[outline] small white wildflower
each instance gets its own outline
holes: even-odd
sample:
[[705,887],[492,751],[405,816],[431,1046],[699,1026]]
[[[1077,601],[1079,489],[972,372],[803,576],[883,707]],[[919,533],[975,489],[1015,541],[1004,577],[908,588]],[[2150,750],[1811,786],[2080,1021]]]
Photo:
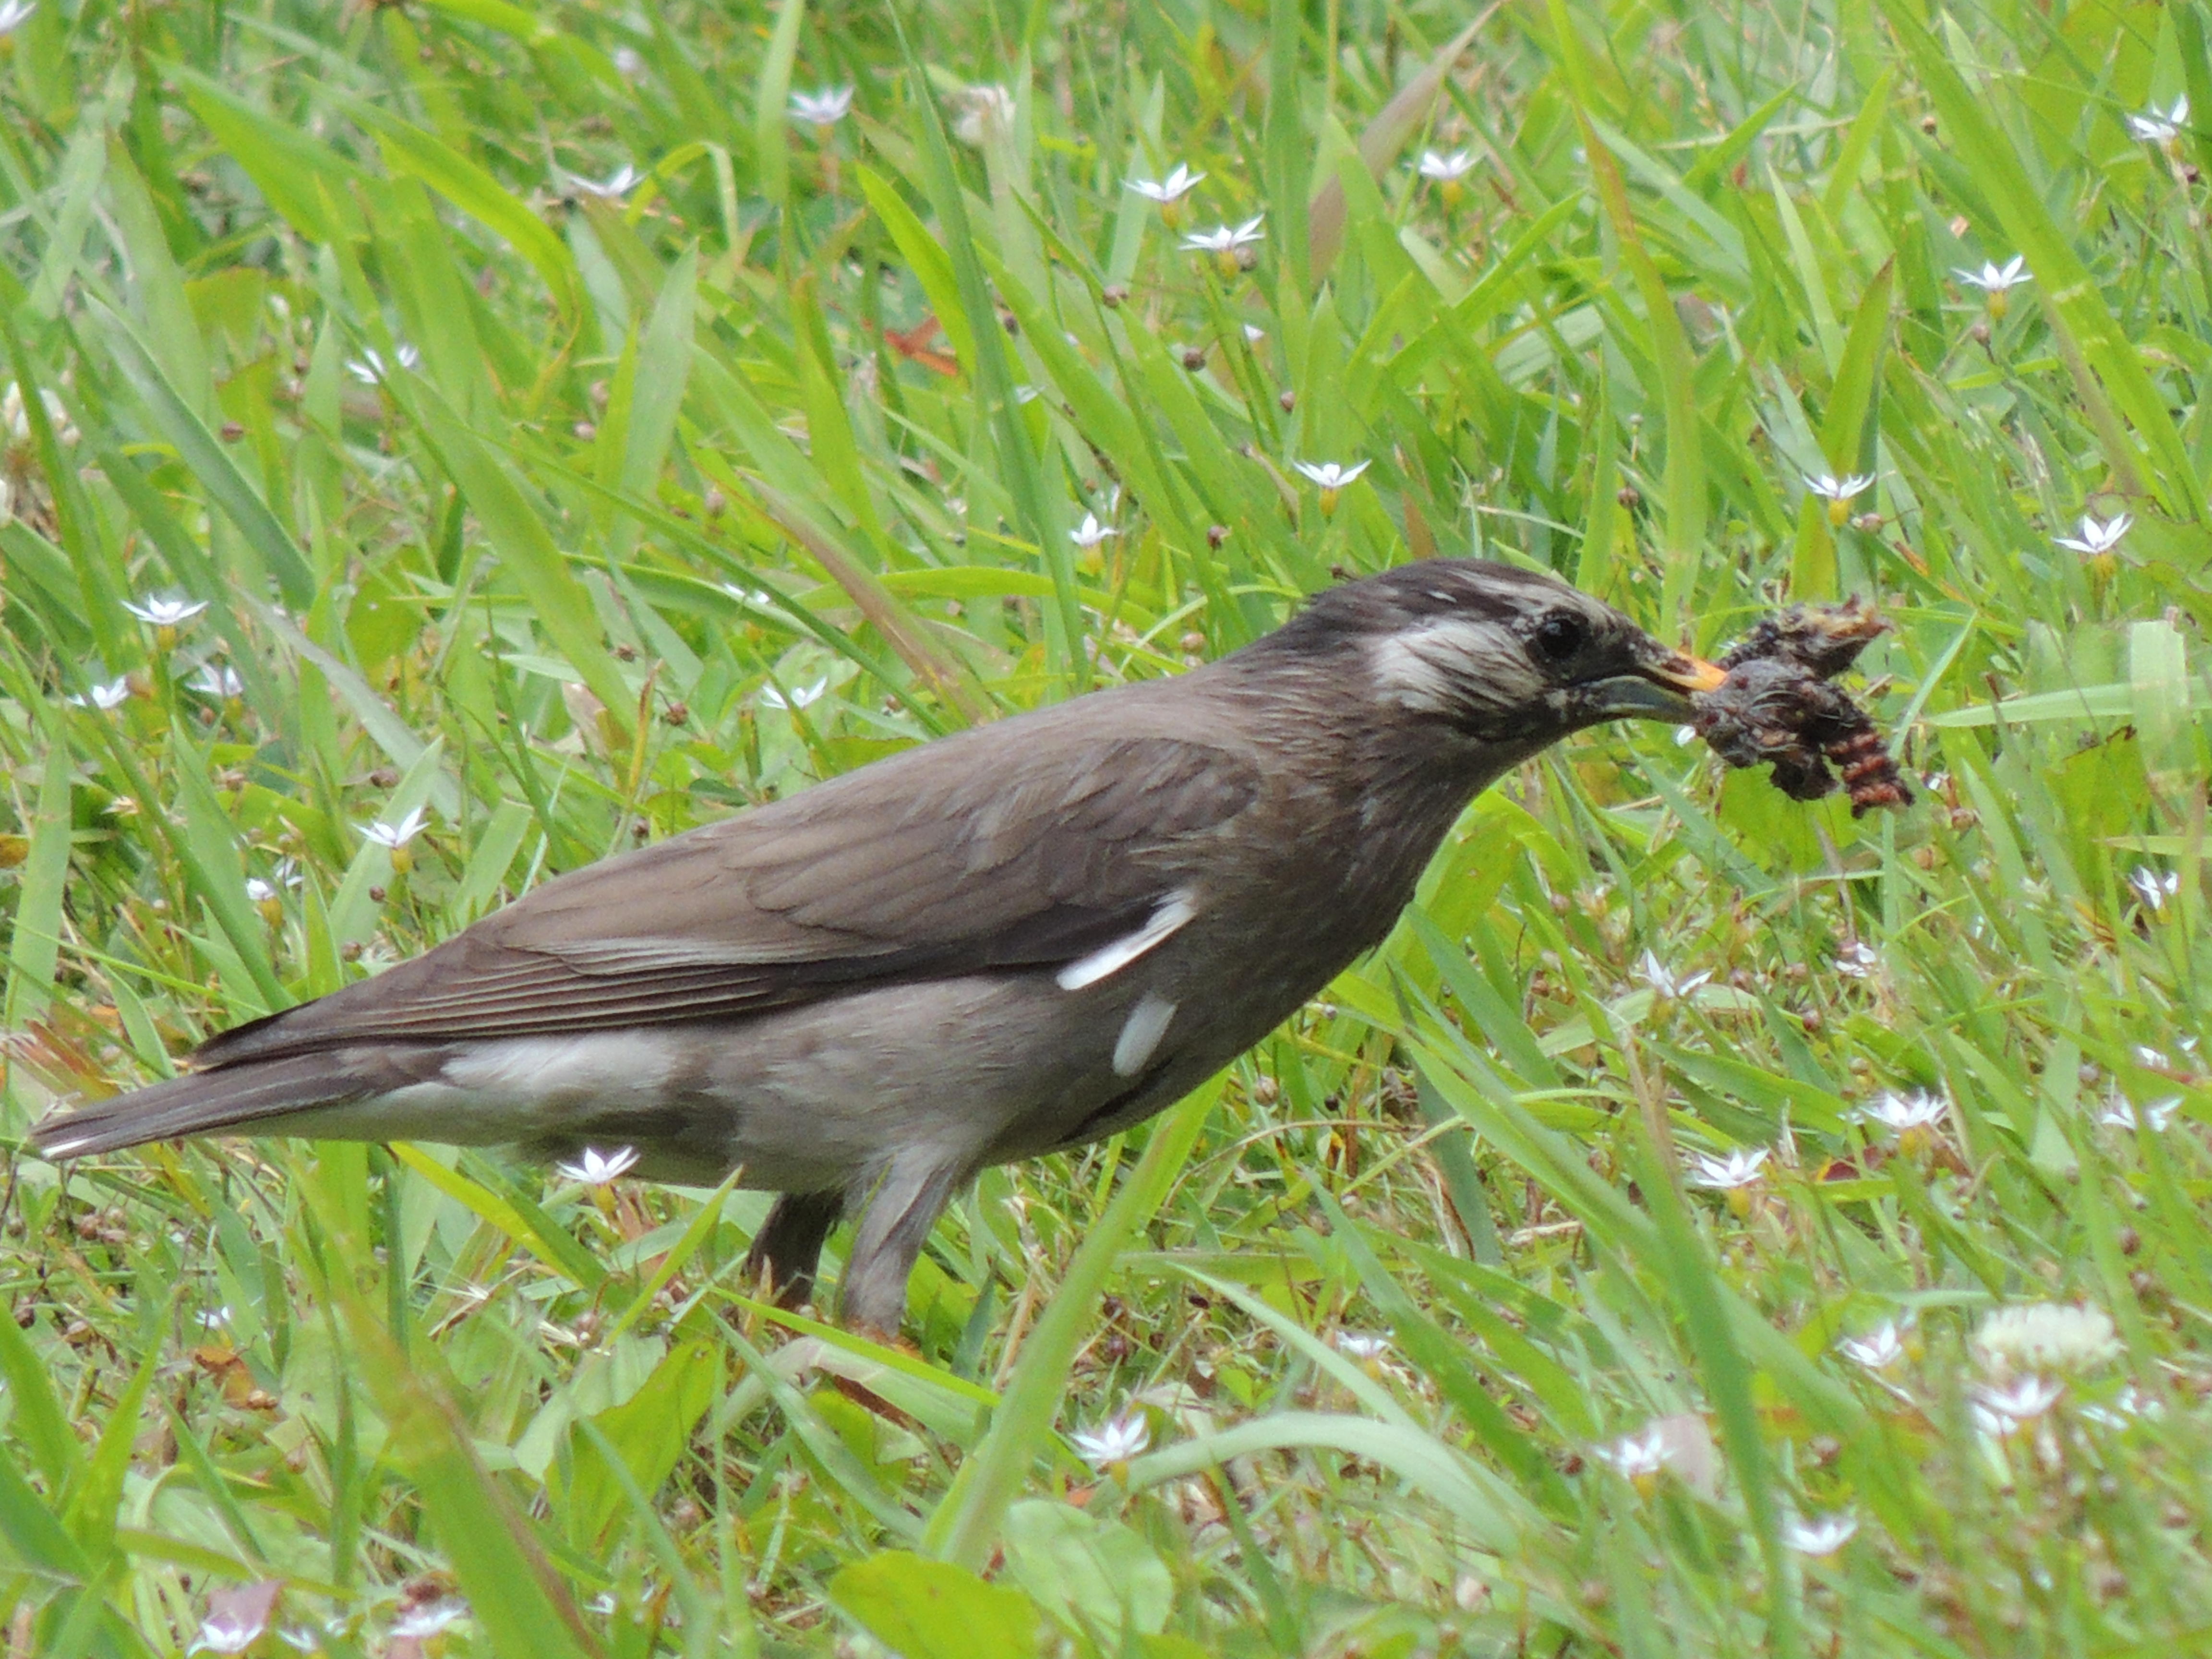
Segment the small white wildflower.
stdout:
[[1118,532],[1111,526],[1101,524],[1095,514],[1086,513],[1081,525],[1069,532],[1070,539],[1078,546],[1087,550],[1097,546],[1103,541],[1117,535]]
[[1333,1337],[1334,1346],[1348,1357],[1363,1364],[1378,1361],[1390,1350],[1390,1340],[1388,1334],[1340,1329]]
[[2089,556],[2101,556],[2109,552],[2125,535],[2132,525],[2132,515],[2124,512],[2106,521],[2085,514],[2079,521],[2076,537],[2054,538],[2057,546]]
[[1785,1546],[1796,1553],[1817,1559],[1832,1555],[1854,1536],[1860,1524],[1856,1517],[1847,1513],[1838,1513],[1810,1519],[1793,1516],[1785,1522],[1781,1534]]
[[1445,155],[1433,150],[1424,151],[1417,163],[1417,171],[1421,177],[1442,183],[1455,183],[1462,179],[1478,164],[1472,150],[1463,149]]
[[1117,1415],[1093,1430],[1076,1431],[1070,1439],[1079,1455],[1096,1470],[1115,1471],[1148,1448],[1151,1439],[1150,1422],[1141,1412],[1127,1411]]
[[568,191],[607,200],[621,200],[646,177],[633,165],[625,163],[605,179],[596,180],[573,173],[562,172],[560,175]]
[[1870,1103],[1860,1109],[1855,1115],[1860,1121],[1877,1126],[1900,1138],[1932,1129],[1942,1123],[1950,1107],[1944,1096],[1922,1091],[1901,1093],[1885,1092]]
[[175,629],[208,610],[208,602],[153,595],[141,601],[124,601],[124,608],[140,621],[158,629]]
[[1641,1432],[1630,1434],[1607,1444],[1592,1448],[1591,1455],[1632,1481],[1648,1481],[1671,1464],[1674,1451],[1663,1427],[1655,1424]]
[[2002,295],[2014,287],[2034,280],[2026,269],[2024,257],[2015,254],[2004,266],[1999,267],[1992,262],[1985,262],[1978,271],[1954,267],[1952,274],[1960,283],[1977,288],[1992,295]]
[[1652,950],[1646,950],[1638,968],[1638,974],[1658,998],[1679,1000],[1686,999],[1712,977],[1711,969],[1686,975],[1679,975],[1664,965]]
[[397,851],[404,848],[427,826],[427,815],[423,808],[417,806],[410,809],[397,823],[380,819],[361,827],[361,833],[368,842]]
[[1817,475],[1803,475],[1803,482],[1809,493],[1827,501],[1827,516],[1832,527],[1840,527],[1848,520],[1851,501],[1876,482],[1875,475],[1852,473],[1840,477],[1832,474],[1823,473]]
[[817,702],[828,691],[828,678],[824,676],[807,685],[797,687],[787,694],[773,684],[764,685],[759,692],[760,700],[766,706],[775,708],[804,709]]
[[2178,895],[2180,878],[2178,872],[2161,872],[2146,866],[2136,866],[2126,879],[2145,909],[2154,912],[2161,911],[2168,900]]
[[127,677],[119,677],[111,682],[92,684],[84,695],[67,696],[66,702],[74,706],[92,708],[102,712],[110,712],[120,707],[129,699],[131,690]]
[[440,1634],[453,1625],[471,1616],[467,1602],[455,1597],[422,1604],[402,1613],[392,1626],[391,1633],[395,1638],[422,1641]]
[[2138,1108],[2123,1095],[2114,1094],[2097,1120],[2100,1126],[2134,1131],[2143,1126],[2154,1132],[2161,1132],[2167,1128],[2184,1102],[2180,1096],[2167,1097]]
[[227,1328],[231,1322],[233,1316],[232,1309],[227,1305],[214,1310],[204,1312],[198,1316],[198,1322],[204,1329],[213,1331]]
[[1850,978],[1866,978],[1871,976],[1879,965],[1879,955],[1863,941],[1851,941],[1838,951],[1835,963],[1836,972]]
[[1248,323],[1243,325],[1243,334],[1248,344],[1256,344],[1267,337],[1266,331],[1255,325]]
[[1295,469],[1324,490],[1340,489],[1353,482],[1371,465],[1370,461],[1362,460],[1347,465],[1334,462],[1319,463],[1301,461],[1292,462]]
[[1164,206],[1176,203],[1208,176],[1205,172],[1192,172],[1186,164],[1179,164],[1162,179],[1130,179],[1125,187],[1147,199]]
[[11,34],[24,25],[34,14],[37,9],[33,0],[4,0],[4,3],[0,3],[0,39]]
[[2159,1417],[2164,1413],[2160,1401],[2148,1398],[2132,1383],[2127,1383],[2109,1406],[2087,1405],[2081,1407],[2079,1414],[2086,1420],[2108,1429],[2121,1429],[2137,1419]]
[[[361,358],[348,361],[345,365],[347,372],[362,384],[378,385],[386,379],[390,371],[385,359],[374,349],[365,349]],[[420,362],[420,351],[411,344],[402,343],[395,347],[394,359],[398,368],[413,369]]]
[[2031,1304],[1999,1308],[1982,1320],[1971,1343],[1978,1364],[1999,1378],[2022,1372],[2070,1372],[2089,1370],[2107,1364],[2122,1352],[2112,1320],[2101,1309],[2063,1304]]
[[242,678],[236,669],[226,665],[205,664],[185,682],[186,689],[206,696],[226,701],[240,699],[243,696],[244,687]]
[[642,54],[634,47],[626,46],[617,48],[611,57],[617,72],[628,79],[635,80],[642,76],[647,68],[646,61]]
[[2045,1377],[2028,1376],[2006,1384],[1976,1384],[1971,1391],[1971,1408],[1977,1429],[1994,1437],[2004,1437],[2048,1412],[2063,1394],[2063,1386]]
[[605,1186],[630,1170],[640,1160],[641,1155],[635,1147],[623,1146],[605,1154],[586,1146],[577,1159],[556,1163],[555,1172],[566,1179],[593,1186]]
[[1901,1361],[1905,1354],[1902,1328],[1893,1320],[1885,1322],[1862,1337],[1844,1339],[1836,1344],[1837,1352],[1869,1370],[1885,1370]]
[[1264,215],[1255,216],[1235,228],[1223,223],[1212,231],[1194,233],[1185,237],[1179,246],[1182,251],[1212,254],[1222,274],[1229,276],[1243,266],[1249,251],[1265,238]]
[[2142,141],[2166,144],[2177,140],[2188,118],[2191,106],[2187,95],[2177,95],[2169,109],[2162,110],[2154,102],[2143,111],[2129,114],[2126,120],[2130,135]]
[[793,118],[810,124],[823,131],[832,127],[849,113],[856,88],[850,84],[823,88],[814,93],[794,92],[790,98],[790,113]]
[[1011,133],[1014,124],[1016,106],[1013,95],[1004,85],[981,84],[969,87],[962,94],[963,111],[955,125],[955,134],[963,143],[980,148],[990,138]]
[[2163,1050],[2149,1045],[2141,1044],[2134,1046],[2133,1054],[2138,1064],[2147,1069],[2165,1071],[2172,1069],[2173,1063],[2170,1056]]
[[1702,1188],[1727,1191],[1748,1188],[1762,1180],[1762,1167],[1770,1156],[1770,1148],[1735,1149],[1723,1158],[1701,1153],[1692,1154],[1693,1170],[1688,1177],[1691,1184]]
[[277,888],[268,880],[257,877],[248,877],[245,884],[245,892],[250,902],[257,905],[272,902],[279,897]]

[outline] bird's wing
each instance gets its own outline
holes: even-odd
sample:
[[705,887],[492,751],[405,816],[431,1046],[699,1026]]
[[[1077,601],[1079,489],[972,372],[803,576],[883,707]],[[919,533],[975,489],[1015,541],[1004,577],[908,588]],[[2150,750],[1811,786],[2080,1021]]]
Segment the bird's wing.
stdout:
[[1054,721],[1017,721],[913,750],[773,805],[558,878],[427,955],[320,1000],[212,1038],[198,1058],[218,1066],[374,1040],[453,1041],[733,1018],[817,999],[862,981],[946,976],[994,969],[1056,969],[1071,987],[1103,977],[1190,914],[1174,852],[1228,825],[1259,797],[1259,769],[1241,749],[1163,734],[1100,739]]

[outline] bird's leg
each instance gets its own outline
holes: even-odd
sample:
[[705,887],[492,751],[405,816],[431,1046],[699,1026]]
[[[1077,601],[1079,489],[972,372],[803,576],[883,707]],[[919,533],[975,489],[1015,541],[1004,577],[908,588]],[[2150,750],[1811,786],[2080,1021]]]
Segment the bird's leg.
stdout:
[[839,1315],[843,1325],[895,1345],[906,1310],[908,1280],[927,1237],[966,1170],[963,1165],[915,1160],[895,1160],[871,1191],[856,1188],[854,1199],[865,1198],[859,1229],[848,1260],[840,1291]]
[[811,1298],[820,1251],[827,1237],[844,1210],[844,1194],[834,1192],[785,1194],[778,1196],[763,1225],[753,1238],[744,1266],[747,1281],[757,1284],[764,1275],[777,1306],[794,1310]]

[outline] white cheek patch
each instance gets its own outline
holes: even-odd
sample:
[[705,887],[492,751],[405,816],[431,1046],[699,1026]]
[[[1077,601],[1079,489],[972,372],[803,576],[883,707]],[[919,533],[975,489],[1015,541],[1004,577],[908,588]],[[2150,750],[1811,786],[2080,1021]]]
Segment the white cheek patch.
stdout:
[[1116,1077],[1129,1078],[1140,1073],[1157,1051],[1177,1011],[1177,1005],[1149,991],[1128,1014],[1112,1054],[1112,1068]]
[[1540,696],[1546,689],[1516,639],[1500,624],[1444,618],[1376,639],[1370,648],[1370,668],[1383,695],[1407,708],[1438,714],[1512,708]]

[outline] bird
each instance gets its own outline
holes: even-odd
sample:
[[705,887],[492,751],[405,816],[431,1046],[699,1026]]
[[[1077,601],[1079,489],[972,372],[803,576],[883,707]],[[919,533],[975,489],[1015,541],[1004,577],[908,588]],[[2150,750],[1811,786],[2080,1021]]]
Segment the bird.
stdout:
[[776,1194],[750,1248],[750,1268],[787,1306],[810,1300],[824,1241],[844,1215],[854,1218],[836,1310],[848,1328],[896,1340],[917,1257],[943,1208],[981,1169],[1093,1143],[1165,1109],[1256,1044],[1389,933],[1444,836],[1477,793],[1569,733],[1622,717],[1683,723],[1723,671],[1662,644],[1613,607],[1541,571],[1456,556],[1415,561],[1322,590],[1273,633],[1181,675],[1128,683],[934,739],[724,819],[556,877],[414,959],[206,1040],[185,1074],[43,1119],[31,1142],[52,1160],[223,1132],[508,1146],[543,1160],[621,1145],[647,1179],[740,1185]]

